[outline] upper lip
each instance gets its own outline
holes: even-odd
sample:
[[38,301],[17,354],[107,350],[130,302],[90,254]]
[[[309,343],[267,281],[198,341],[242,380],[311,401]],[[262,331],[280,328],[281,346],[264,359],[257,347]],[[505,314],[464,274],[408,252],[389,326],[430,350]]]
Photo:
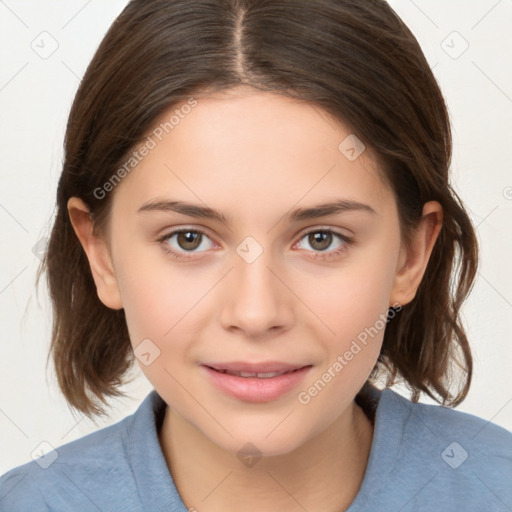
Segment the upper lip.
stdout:
[[286,372],[296,370],[311,365],[297,364],[291,364],[282,362],[271,361],[267,362],[256,363],[242,362],[211,363],[203,363],[203,365],[218,371],[240,372],[251,373],[257,373]]

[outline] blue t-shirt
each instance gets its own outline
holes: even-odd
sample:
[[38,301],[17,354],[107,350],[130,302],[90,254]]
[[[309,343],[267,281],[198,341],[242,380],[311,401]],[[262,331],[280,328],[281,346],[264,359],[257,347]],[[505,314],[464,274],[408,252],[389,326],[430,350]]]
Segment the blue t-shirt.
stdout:
[[[483,419],[442,406],[413,403],[390,389],[380,391],[373,388],[373,400],[378,402],[375,414],[375,428],[367,467],[359,492],[346,512],[485,512],[512,512],[512,433]],[[159,443],[158,434],[166,404],[154,389],[140,405],[136,412],[117,423],[59,447],[41,458],[12,469],[0,478],[0,512],[89,512],[184,512],[188,510],[177,491]]]

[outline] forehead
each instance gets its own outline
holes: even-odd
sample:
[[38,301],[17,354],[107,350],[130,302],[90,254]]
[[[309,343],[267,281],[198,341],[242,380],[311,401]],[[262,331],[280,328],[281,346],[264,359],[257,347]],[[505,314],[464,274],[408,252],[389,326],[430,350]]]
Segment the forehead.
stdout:
[[244,213],[248,216],[273,210],[273,219],[276,213],[299,203],[309,203],[339,198],[382,205],[388,200],[391,193],[381,179],[377,160],[369,147],[362,144],[349,129],[315,105],[273,93],[241,89],[197,97],[194,102],[175,105],[158,118],[142,143],[153,146],[122,182],[123,196],[129,196],[131,205],[138,206],[151,198],[163,199],[167,196],[195,202],[203,202],[215,208],[233,207],[232,216]]

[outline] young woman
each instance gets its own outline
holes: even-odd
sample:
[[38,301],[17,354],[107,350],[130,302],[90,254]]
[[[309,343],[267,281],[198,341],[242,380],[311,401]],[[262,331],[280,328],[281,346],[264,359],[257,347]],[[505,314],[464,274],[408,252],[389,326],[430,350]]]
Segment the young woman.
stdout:
[[[57,193],[57,214],[44,264],[55,312],[51,352],[62,391],[72,407],[90,416],[103,413],[108,397],[119,395],[128,370],[137,363],[154,388],[133,415],[6,473],[0,480],[0,511],[284,511],[499,511],[512,509],[512,434],[497,425],[447,407],[459,404],[468,393],[472,371],[471,351],[458,313],[472,286],[477,266],[477,245],[472,223],[449,181],[451,134],[445,102],[416,39],[383,0],[132,0],[109,30],[82,80],[69,117],[63,170]],[[388,388],[399,380],[411,389],[410,401]],[[421,392],[437,400],[441,405],[418,404]]]

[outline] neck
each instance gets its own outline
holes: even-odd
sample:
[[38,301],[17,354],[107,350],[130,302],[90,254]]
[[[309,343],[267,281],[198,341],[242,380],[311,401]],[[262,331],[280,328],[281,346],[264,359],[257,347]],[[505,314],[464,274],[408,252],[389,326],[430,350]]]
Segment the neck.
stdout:
[[284,455],[263,457],[253,466],[247,467],[240,463],[236,455],[223,450],[167,406],[159,437],[163,452],[177,489],[188,509],[204,512],[251,510],[280,511],[284,510],[338,512],[346,510],[355,498],[364,477],[373,436],[373,425],[360,407],[354,401],[328,428],[293,451]]

